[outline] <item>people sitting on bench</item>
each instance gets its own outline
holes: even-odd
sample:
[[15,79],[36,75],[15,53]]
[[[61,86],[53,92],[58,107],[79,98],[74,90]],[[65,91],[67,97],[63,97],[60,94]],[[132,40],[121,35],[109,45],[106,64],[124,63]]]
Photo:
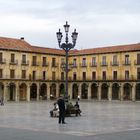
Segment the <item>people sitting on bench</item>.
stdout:
[[66,114],[67,116],[71,116],[71,114],[75,114],[77,117],[78,115],[81,116],[80,112],[81,114],[81,112],[78,102],[75,102],[77,103],[73,106],[74,105],[70,102],[69,101],[66,105]]
[[58,117],[59,115],[59,110],[58,105],[55,101],[54,105],[54,109],[50,111],[50,116],[53,117]]
[[80,107],[78,103],[78,101],[76,101],[76,104],[74,106],[76,110],[77,114],[76,112],[76,116],[79,116],[77,115],[81,116],[81,112]]

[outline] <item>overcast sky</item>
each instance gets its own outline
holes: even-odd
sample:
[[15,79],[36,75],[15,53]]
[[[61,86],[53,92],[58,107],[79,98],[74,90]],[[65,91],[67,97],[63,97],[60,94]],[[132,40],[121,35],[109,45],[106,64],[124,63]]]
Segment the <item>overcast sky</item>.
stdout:
[[[26,41],[33,45],[45,47],[58,48],[56,33],[60,27],[64,37],[65,36],[63,26],[67,20],[70,25],[70,37],[75,27],[77,29],[78,35],[77,43],[75,49],[82,49],[100,47],[115,45],[124,44],[140,43],[140,0],[0,0],[0,36],[5,37],[17,38],[24,37]],[[71,37],[69,40],[71,41]]]

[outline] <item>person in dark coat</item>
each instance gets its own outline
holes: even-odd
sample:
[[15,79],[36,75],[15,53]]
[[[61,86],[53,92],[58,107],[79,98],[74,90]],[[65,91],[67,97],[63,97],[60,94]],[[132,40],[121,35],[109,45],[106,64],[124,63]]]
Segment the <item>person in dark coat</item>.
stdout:
[[80,112],[81,113],[80,107],[78,103],[78,101],[76,101],[76,104],[74,106],[76,110],[76,116],[79,116],[77,115],[81,116]]
[[59,122],[57,123],[61,124],[59,123],[66,124],[65,121],[65,102],[63,97],[61,95],[57,102],[59,109]]

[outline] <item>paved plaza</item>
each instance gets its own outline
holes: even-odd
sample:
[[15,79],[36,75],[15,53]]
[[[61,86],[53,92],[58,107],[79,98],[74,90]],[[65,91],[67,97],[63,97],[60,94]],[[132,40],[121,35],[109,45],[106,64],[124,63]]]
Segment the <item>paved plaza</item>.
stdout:
[[[31,140],[43,140],[60,139],[62,140],[67,138],[67,140],[71,139],[80,140],[89,139],[95,140],[102,139],[119,140],[120,138],[124,140],[127,139],[136,140],[134,139],[139,139],[140,135],[140,102],[128,102],[112,101],[114,102],[104,101],[100,102],[94,101],[80,101],[80,105],[82,110],[82,117],[67,117],[66,120],[67,124],[58,124],[58,118],[50,118],[49,112],[53,107],[53,101],[43,101],[41,102],[21,102],[17,103],[13,102],[9,102],[5,103],[5,106],[0,106],[0,140],[14,140],[18,139]],[[71,101],[74,103],[76,101]]]

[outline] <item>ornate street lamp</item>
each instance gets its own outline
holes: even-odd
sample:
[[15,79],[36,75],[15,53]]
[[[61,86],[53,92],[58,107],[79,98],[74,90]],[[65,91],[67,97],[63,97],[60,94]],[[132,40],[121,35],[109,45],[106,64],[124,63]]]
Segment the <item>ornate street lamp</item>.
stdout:
[[76,31],[76,29],[74,29],[74,33],[73,31],[71,38],[72,36],[72,43],[69,43],[69,40],[68,35],[70,24],[69,26],[67,20],[66,23],[64,26],[65,31],[66,35],[65,39],[65,43],[61,43],[62,38],[63,36],[59,28],[59,31],[55,34],[57,35],[58,43],[59,47],[63,49],[64,50],[66,54],[65,53],[66,59],[66,70],[65,68],[66,78],[65,82],[66,86],[66,91],[64,96],[66,97],[64,98],[68,98],[68,54],[70,50],[70,49],[74,48],[74,47],[76,44],[76,42],[78,34]]

